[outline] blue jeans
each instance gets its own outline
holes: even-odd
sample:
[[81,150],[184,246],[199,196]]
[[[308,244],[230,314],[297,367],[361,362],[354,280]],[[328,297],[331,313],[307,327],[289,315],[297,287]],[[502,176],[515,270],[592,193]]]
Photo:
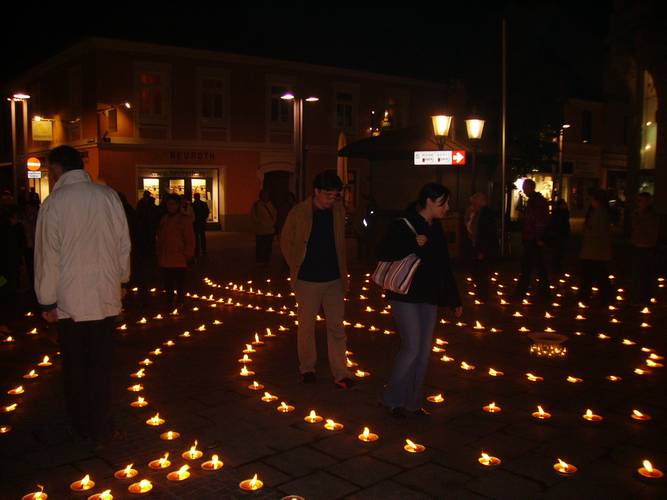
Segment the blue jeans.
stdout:
[[411,411],[419,409],[422,405],[422,388],[432,347],[433,332],[437,318],[437,305],[421,303],[409,303],[398,301],[390,301],[392,310],[401,340],[400,348],[394,363],[393,369],[388,383],[382,395],[383,404],[391,408],[404,408]]

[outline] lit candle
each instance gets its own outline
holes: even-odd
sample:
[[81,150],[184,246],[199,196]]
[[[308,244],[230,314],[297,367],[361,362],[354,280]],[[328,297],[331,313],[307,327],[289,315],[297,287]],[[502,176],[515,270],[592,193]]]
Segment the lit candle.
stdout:
[[556,331],[557,330],[550,328],[552,327],[547,326],[544,331],[547,333],[555,333]]
[[491,403],[483,407],[483,411],[490,413],[494,413],[501,412],[502,408],[496,405],[495,402],[491,402]]
[[538,410],[537,412],[533,412],[532,415],[533,417],[541,420],[545,420],[551,418],[551,414],[549,413],[544,411],[542,407],[538,405],[538,407],[537,405]]
[[638,469],[638,473],[644,477],[651,478],[659,478],[663,477],[662,471],[658,469],[653,467],[650,461],[644,460],[642,463],[642,467]]
[[163,345],[169,347],[173,347],[175,344],[176,343],[172,340],[167,340],[167,341],[163,343]]
[[131,407],[140,408],[144,407],[148,405],[148,403],[142,396],[138,396],[136,401],[131,402],[130,405]]
[[460,365],[461,369],[468,371],[474,370],[475,369],[475,365],[471,365],[463,361]]
[[97,493],[92,495],[88,497],[88,500],[113,500],[113,496],[110,489],[107,489],[100,493]]
[[20,385],[16,387],[7,391],[7,394],[12,395],[19,395],[24,393],[25,392],[23,386]]
[[36,327],[26,333],[29,335],[35,335],[39,332],[38,331]]
[[52,366],[49,356],[44,356],[43,359],[37,366],[43,367],[47,367]]
[[246,347],[242,352],[246,354],[255,353],[256,351],[252,346],[252,344],[246,344],[245,343]]
[[127,324],[124,323],[116,328],[116,330],[120,331],[124,331],[127,330]]
[[283,401],[277,408],[277,411],[281,413],[288,413],[294,411],[295,407],[291,405],[289,405]]
[[485,328],[480,322],[476,320],[475,323],[475,325],[473,327],[474,330],[481,330],[479,331],[485,330]]
[[504,374],[504,372],[496,370],[493,368],[489,368],[488,374],[491,376],[496,377],[503,376]]
[[250,376],[255,375],[255,372],[247,369],[248,368],[244,365],[241,370],[240,373],[241,376],[246,377]]
[[631,418],[638,421],[646,421],[651,420],[651,416],[640,411],[635,409],[634,408],[631,414]]
[[138,378],[140,379],[145,377],[145,370],[143,367],[136,372],[131,374],[130,376],[133,378]]
[[608,380],[613,382],[617,382],[623,379],[619,376],[613,375],[609,375],[605,378]]
[[366,372],[359,369],[353,374],[357,377],[360,378],[364,378],[370,376],[370,372]]
[[154,363],[153,362],[153,361],[148,358],[145,358],[145,359],[139,362],[138,364],[142,366],[148,366]]
[[187,479],[190,477],[189,466],[188,464],[182,466],[176,471],[171,472],[167,474],[167,479],[171,481],[182,481]]
[[152,351],[149,352],[150,355],[158,356],[162,354],[162,352],[160,348],[157,348]]
[[147,323],[147,319],[144,317],[141,318],[141,319],[137,321],[137,324],[145,324]]
[[128,488],[128,492],[136,494],[143,494],[149,492],[153,488],[152,483],[148,480],[144,479],[136,483],[131,484]]
[[252,362],[252,358],[249,358],[248,354],[244,354],[242,358],[238,359],[238,362],[243,363],[248,363]]
[[183,338],[190,338],[191,336],[190,332],[186,330],[182,334],[178,335]]
[[36,372],[35,370],[31,370],[31,371],[24,375],[23,374],[23,378],[27,379],[31,379],[36,378],[39,376]]
[[170,316],[175,316],[179,315],[179,312],[177,308],[176,308],[168,314],[172,315]]
[[444,362],[453,362],[455,359],[452,357],[445,355],[444,355],[439,359]]
[[444,401],[444,399],[441,393],[439,393],[437,394],[428,396],[427,399],[429,402],[434,403],[443,403]]
[[492,456],[489,455],[483,451],[482,450],[481,455],[478,459],[479,463],[485,466],[496,466],[500,464],[501,464],[501,460],[499,458]]
[[629,339],[623,339],[622,342],[623,345],[631,346],[636,344],[637,343]]
[[196,439],[193,445],[192,445],[188,451],[182,453],[182,457],[187,460],[196,460],[200,458],[203,454],[203,452],[199,450],[197,450],[198,441]]
[[162,469],[170,467],[171,463],[168,459],[169,455],[169,452],[166,452],[163,457],[159,459],[153,460],[148,464],[151,469]]
[[568,376],[566,379],[566,381],[573,384],[580,383],[583,381],[581,378],[574,377],[572,376]]
[[219,460],[219,458],[217,454],[213,454],[211,460],[209,461],[205,461],[205,462],[201,464],[201,468],[205,470],[211,471],[218,470],[222,468],[224,464],[223,462]]
[[602,420],[603,419],[600,415],[594,414],[592,410],[588,409],[587,409],[585,413],[582,416],[585,420],[593,422],[598,422]]
[[529,381],[534,382],[540,382],[544,380],[543,377],[537,376],[531,373],[526,373],[526,376]]
[[321,422],[324,418],[316,414],[315,410],[311,410],[308,416],[304,417],[305,421],[312,424]]
[[554,470],[555,470],[560,474],[564,475],[568,475],[573,474],[577,472],[577,467],[571,464],[569,464],[558,458],[558,462],[553,465]]
[[343,429],[344,425],[340,423],[338,423],[331,419],[327,419],[324,428],[330,431],[338,431]]
[[135,477],[138,473],[138,471],[137,470],[132,468],[133,464],[129,464],[123,469],[119,470],[114,473],[114,477],[118,479],[127,479]]
[[144,387],[140,384],[135,384],[133,385],[128,387],[127,390],[131,392],[138,392],[142,391]]
[[74,491],[86,491],[93,488],[95,485],[94,481],[91,480],[89,475],[87,474],[80,480],[74,482],[70,484],[70,489]]
[[15,411],[18,405],[17,403],[12,403],[14,404],[8,405],[3,407],[3,412],[8,413]]
[[244,480],[239,483],[239,487],[244,490],[249,491],[253,491],[261,489],[263,486],[263,482],[258,479],[258,475],[256,473],[252,479],[248,479]]
[[197,331],[201,332],[206,331],[206,326],[203,324],[196,328]]
[[164,319],[162,315],[158,313],[153,319],[160,320]]
[[415,443],[409,439],[406,439],[406,443],[404,446],[404,448],[407,452],[412,453],[420,453],[424,451],[425,451],[425,446],[417,443]]
[[519,327],[519,332],[524,333],[530,332],[530,331],[527,327],[523,326],[520,329]]
[[5,426],[0,426],[0,434],[5,434],[11,431],[12,427],[9,425],[3,425]]
[[248,389],[256,391],[261,390],[264,388],[264,385],[260,384],[256,381],[252,381],[254,382],[248,386]]
[[265,392],[261,399],[263,401],[269,403],[267,402],[272,402],[278,399],[278,397],[268,392]]
[[375,433],[371,433],[368,427],[364,427],[363,431],[362,433],[358,435],[358,439],[362,441],[363,442],[373,442],[377,440],[378,440],[379,436]]
[[165,423],[165,420],[159,416],[159,413],[157,413],[154,416],[147,420],[146,419],[146,424],[152,426],[157,426],[161,425]]
[[170,430],[159,435],[162,440],[174,440],[179,438],[181,434],[175,431]]
[[45,500],[48,498],[48,494],[44,492],[44,488],[43,486],[38,484],[38,488],[40,488],[40,491],[30,493],[22,497],[22,500]]

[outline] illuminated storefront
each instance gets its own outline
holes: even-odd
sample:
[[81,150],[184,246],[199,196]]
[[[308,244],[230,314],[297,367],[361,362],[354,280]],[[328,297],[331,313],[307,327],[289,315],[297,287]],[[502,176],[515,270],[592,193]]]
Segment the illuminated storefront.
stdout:
[[[522,190],[523,181],[526,179],[532,179],[536,185],[536,191],[542,194],[547,201],[551,201],[553,189],[553,178],[551,174],[533,173],[527,176],[517,179],[514,183],[515,189],[512,190],[511,203],[511,210],[510,215],[513,220],[518,219],[521,211],[527,202],[527,198]],[[562,180],[563,184],[563,198],[569,205],[570,199],[570,176],[564,175]]]
[[208,222],[215,223],[219,222],[220,207],[224,206],[222,198],[223,189],[221,176],[218,168],[192,168],[172,166],[142,166],[137,168],[137,199],[141,199],[144,191],[149,191],[159,205],[167,194],[174,193],[193,201],[194,194],[198,193],[201,200],[207,203],[210,211]]

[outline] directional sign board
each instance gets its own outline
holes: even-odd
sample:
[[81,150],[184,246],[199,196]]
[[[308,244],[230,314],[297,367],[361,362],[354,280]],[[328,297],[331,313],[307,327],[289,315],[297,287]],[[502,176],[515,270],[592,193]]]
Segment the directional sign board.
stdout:
[[444,150],[442,151],[414,151],[414,165],[466,165],[466,150]]

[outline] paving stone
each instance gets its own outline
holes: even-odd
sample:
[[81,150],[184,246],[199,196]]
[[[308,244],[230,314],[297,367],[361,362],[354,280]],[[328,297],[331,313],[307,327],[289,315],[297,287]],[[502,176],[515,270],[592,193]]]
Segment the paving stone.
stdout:
[[316,498],[319,500],[337,499],[348,495],[357,490],[357,487],[348,482],[322,471],[319,471],[311,474],[278,486],[278,489],[286,494],[296,494],[305,498]]
[[363,487],[367,487],[380,481],[396,475],[403,469],[368,456],[359,456],[327,468],[327,471],[340,477],[350,482]]
[[446,495],[450,491],[461,489],[468,480],[470,480],[470,476],[430,463],[412,469],[396,476],[393,480],[409,486],[414,489],[422,491],[435,497]]
[[393,481],[384,481],[369,488],[358,491],[348,496],[348,500],[425,500],[432,497],[421,492],[413,490],[407,487]]
[[482,495],[498,499],[503,499],[514,500],[520,498],[539,498],[542,494],[542,487],[536,482],[500,469],[496,469],[492,473],[472,480],[466,484],[466,488]]
[[299,447],[277,455],[265,459],[264,462],[294,477],[306,475],[314,470],[328,467],[336,462],[333,458],[315,450],[307,447]]

